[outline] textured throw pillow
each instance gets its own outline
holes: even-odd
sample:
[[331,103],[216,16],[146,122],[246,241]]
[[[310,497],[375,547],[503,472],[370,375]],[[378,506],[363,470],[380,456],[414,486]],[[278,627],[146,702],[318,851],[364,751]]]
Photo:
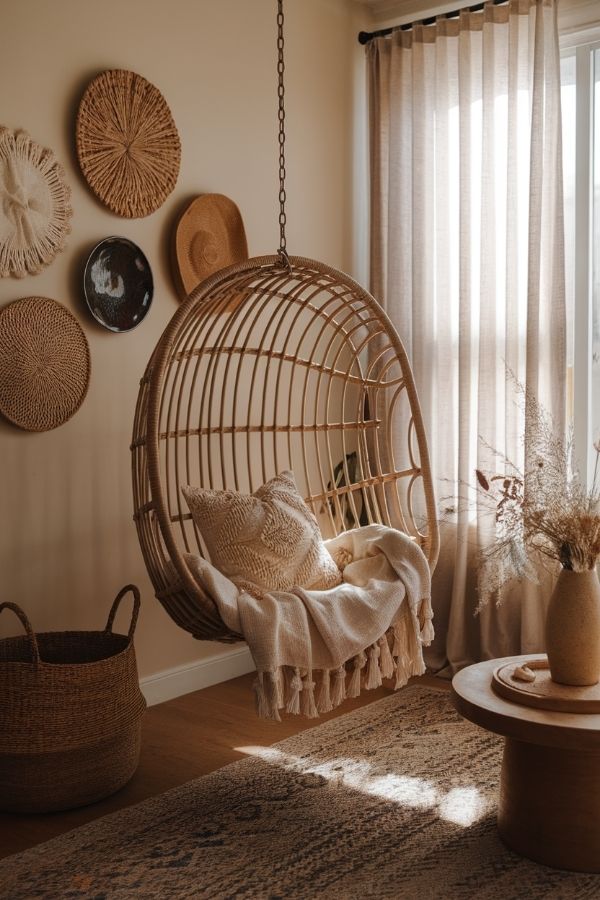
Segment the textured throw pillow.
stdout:
[[340,572],[324,545],[317,521],[298,492],[292,472],[286,470],[249,495],[237,492],[183,487],[182,490],[194,521],[203,538],[213,565],[232,580],[248,582],[268,590],[289,590],[295,586],[324,590],[341,583]]

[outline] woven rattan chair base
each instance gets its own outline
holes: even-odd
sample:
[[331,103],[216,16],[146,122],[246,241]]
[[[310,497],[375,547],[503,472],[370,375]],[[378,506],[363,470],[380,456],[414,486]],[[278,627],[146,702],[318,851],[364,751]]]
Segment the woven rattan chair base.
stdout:
[[116,214],[128,218],[145,217],[161,206],[175,186],[179,170],[181,153],[179,136],[169,108],[160,91],[143,77],[127,70],[110,70],[102,73],[90,83],[81,101],[76,122],[76,146],[82,172],[97,197]]
[[46,431],[64,424],[80,407],[87,393],[90,375],[90,351],[84,332],[74,316],[56,300],[40,297],[28,297],[14,302],[0,310],[0,413],[19,428],[30,431]]

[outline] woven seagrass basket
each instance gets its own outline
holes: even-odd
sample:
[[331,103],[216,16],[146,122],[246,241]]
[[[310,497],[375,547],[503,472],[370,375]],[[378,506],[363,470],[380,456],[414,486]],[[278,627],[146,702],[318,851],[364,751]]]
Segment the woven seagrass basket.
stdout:
[[[135,654],[132,640],[139,611],[139,590],[129,584],[121,590],[114,601],[104,631],[83,631],[35,633],[25,613],[14,603],[0,603],[0,613],[5,609],[13,610],[27,634],[0,640],[0,810],[12,812],[33,813],[65,810],[97,801],[117,791],[131,779],[138,765],[140,749],[141,721],[146,705],[139,686]],[[121,600],[130,590],[134,599],[131,624],[127,635],[115,634],[111,628]]]

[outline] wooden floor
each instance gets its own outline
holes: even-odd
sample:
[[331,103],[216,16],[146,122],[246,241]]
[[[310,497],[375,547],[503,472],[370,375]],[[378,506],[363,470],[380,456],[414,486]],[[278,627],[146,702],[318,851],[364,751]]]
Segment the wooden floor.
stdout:
[[[33,816],[0,814],[0,858],[30,847],[116,810],[136,803],[219,768],[246,755],[237,748],[246,746],[270,745],[287,737],[388,695],[391,691],[385,687],[363,693],[359,698],[346,701],[340,708],[316,721],[297,716],[286,717],[281,723],[259,720],[256,715],[251,685],[255,675],[251,674],[198,691],[150,708],[144,719],[141,761],[135,776],[125,788],[104,801],[68,812]],[[449,688],[449,683],[429,675],[414,680],[443,690]]]

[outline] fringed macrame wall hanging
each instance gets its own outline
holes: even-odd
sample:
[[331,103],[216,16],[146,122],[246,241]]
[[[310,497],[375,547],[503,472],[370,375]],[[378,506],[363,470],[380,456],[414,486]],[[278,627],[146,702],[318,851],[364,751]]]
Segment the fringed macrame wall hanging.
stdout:
[[37,274],[54,259],[56,254],[64,249],[70,228],[71,209],[70,200],[70,189],[65,179],[65,173],[52,151],[34,142],[24,130],[13,131],[0,125],[0,277],[12,276],[21,278],[29,274]]

